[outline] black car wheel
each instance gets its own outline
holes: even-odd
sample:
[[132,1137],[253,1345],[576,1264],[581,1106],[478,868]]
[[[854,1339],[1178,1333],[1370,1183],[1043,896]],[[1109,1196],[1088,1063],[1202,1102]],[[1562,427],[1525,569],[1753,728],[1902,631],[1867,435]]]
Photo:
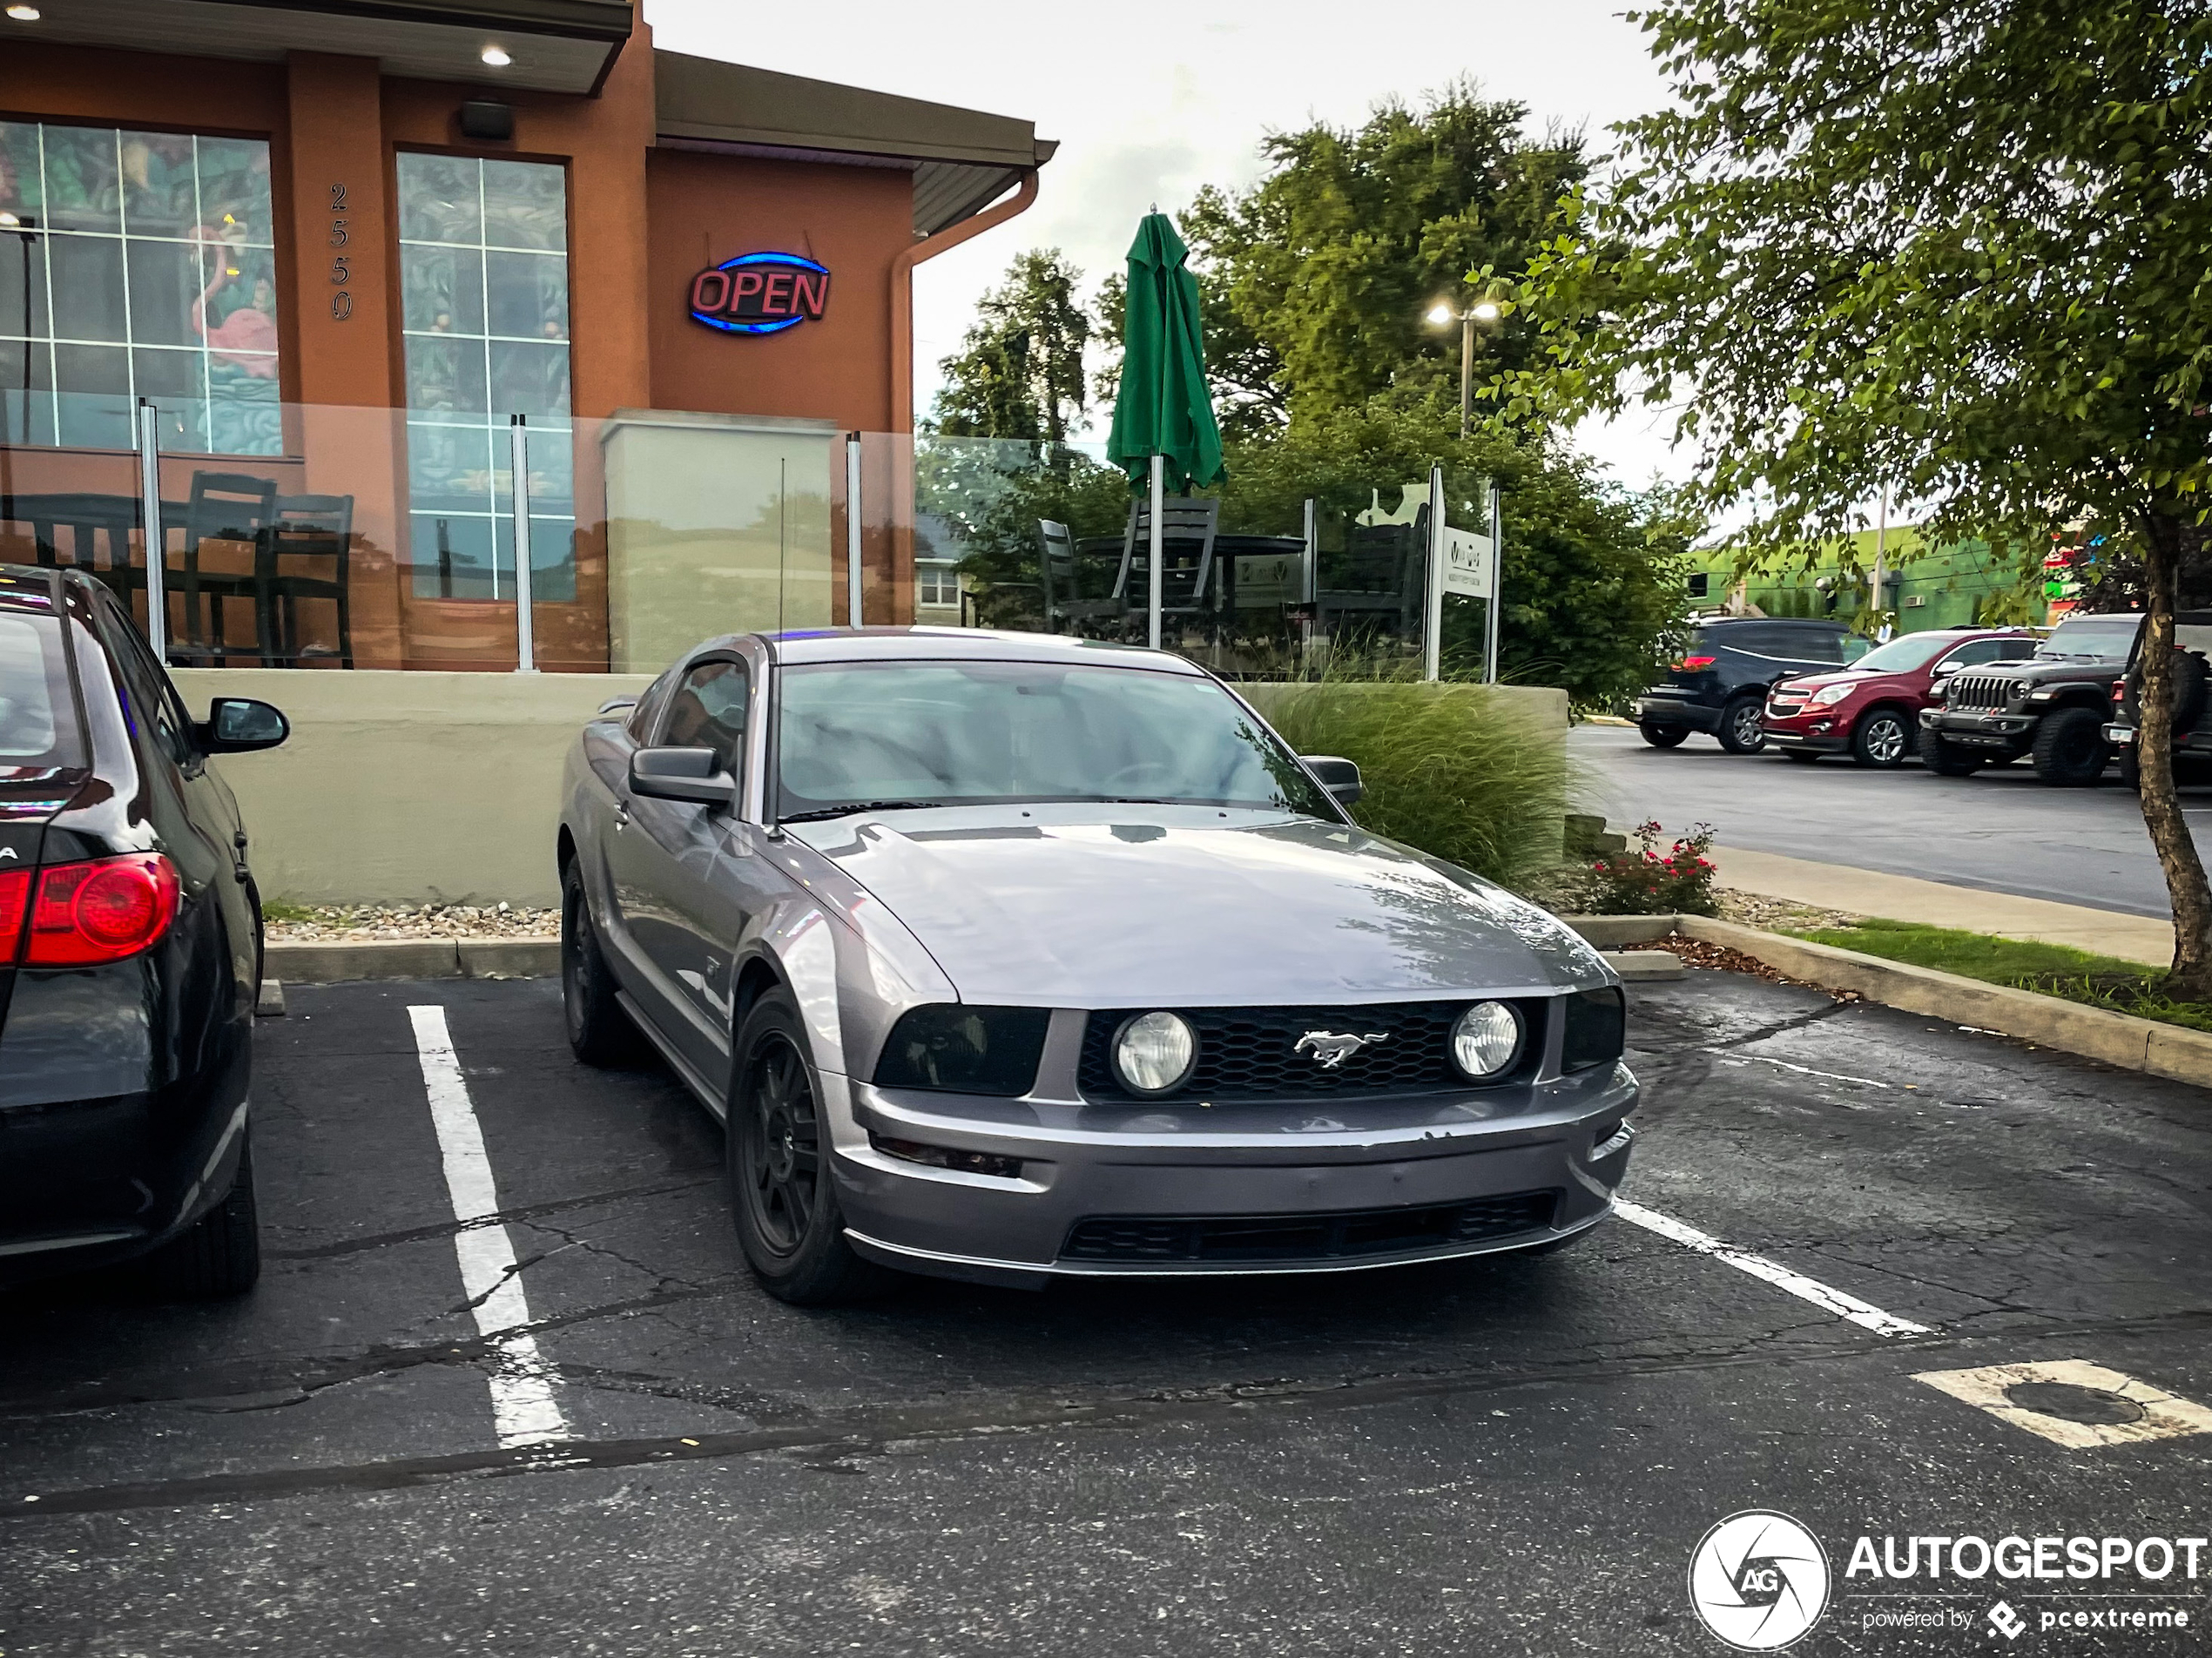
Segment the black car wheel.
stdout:
[[859,1257],[846,1239],[816,1082],[805,1054],[806,1035],[790,995],[779,988],[763,994],[749,1012],[739,1032],[729,1108],[726,1156],[736,1230],[748,1264],[767,1293],[792,1305],[837,1305],[883,1291],[896,1277]]
[[2139,756],[2134,745],[2131,744],[2120,749],[2117,757],[2119,779],[2122,786],[2132,792],[2141,792],[2141,768]]
[[1743,697],[1733,700],[1724,708],[1716,736],[1721,746],[1730,753],[1744,754],[1757,752],[1764,746],[1765,738],[1762,713],[1762,700],[1757,697]]
[[1687,727],[1662,725],[1649,722],[1641,722],[1638,726],[1641,736],[1648,745],[1662,749],[1669,749],[1678,746],[1685,741],[1689,732]]
[[2101,733],[2102,718],[2098,711],[2085,706],[2058,709],[2044,718],[2035,735],[2033,749],[2035,770],[2040,781],[2056,786],[2080,787],[2092,785],[2100,779],[2110,752]]
[[1859,719],[1852,738],[1852,758],[1861,766],[1885,769],[1899,766],[1911,747],[1910,733],[1903,716],[1890,709],[1879,709]]
[[561,953],[564,1021],[568,1041],[577,1061],[597,1068],[618,1068],[639,1059],[642,1047],[638,1031],[617,1000],[615,986],[592,923],[580,871],[573,858],[563,870]]
[[1919,753],[1924,766],[1931,774],[1948,778],[1959,778],[1971,775],[1984,763],[1980,756],[1959,745],[1951,742],[1936,731],[1924,728],[1919,737]]
[[244,1295],[255,1285],[261,1268],[257,1212],[250,1140],[241,1147],[234,1184],[223,1201],[175,1237],[145,1257],[139,1264],[149,1288],[160,1298],[174,1300],[213,1300]]

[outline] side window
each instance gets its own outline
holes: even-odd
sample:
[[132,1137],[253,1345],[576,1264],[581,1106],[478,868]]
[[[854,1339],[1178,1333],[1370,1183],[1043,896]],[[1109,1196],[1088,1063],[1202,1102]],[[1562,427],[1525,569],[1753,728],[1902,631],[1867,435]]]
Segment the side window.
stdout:
[[180,767],[191,765],[196,757],[188,721],[173,686],[129,619],[111,602],[104,602],[98,608],[100,634],[122,672],[128,704],[125,710],[131,727],[145,734],[152,748]]
[[2004,653],[2002,647],[2009,642],[1992,639],[1971,642],[1958,648],[1943,657],[1937,667],[1955,670],[1999,660]]
[[1695,598],[1710,597],[1710,575],[1706,572],[1694,572],[1688,576],[1687,592],[1689,596]]
[[1994,660],[2003,661],[2023,660],[2033,656],[2037,642],[2031,636],[2015,638],[2006,638],[1994,642],[1998,648]]
[[624,724],[624,728],[634,742],[642,747],[650,743],[651,731],[677,679],[676,671],[671,670],[655,680],[640,698]]
[[1788,628],[1777,630],[1784,636],[1771,648],[1771,653],[1813,662],[1840,664],[1844,660],[1841,634],[1831,630],[1814,628]]
[[715,660],[689,668],[669,702],[667,716],[658,742],[667,746],[705,747],[715,749],[725,770],[734,771],[741,760],[745,728],[748,682],[744,664],[731,660]]

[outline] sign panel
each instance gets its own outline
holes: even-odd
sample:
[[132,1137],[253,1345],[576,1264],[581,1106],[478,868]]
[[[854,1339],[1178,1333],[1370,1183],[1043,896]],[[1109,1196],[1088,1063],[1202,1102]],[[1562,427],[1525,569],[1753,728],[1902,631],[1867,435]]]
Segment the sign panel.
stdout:
[[1491,597],[1494,565],[1492,542],[1488,534],[1459,529],[1446,525],[1441,532],[1444,565],[1443,591],[1480,599]]
[[690,314],[694,320],[722,332],[755,334],[778,333],[824,316],[831,280],[828,267],[801,256],[783,252],[757,252],[740,255],[697,273],[690,287]]

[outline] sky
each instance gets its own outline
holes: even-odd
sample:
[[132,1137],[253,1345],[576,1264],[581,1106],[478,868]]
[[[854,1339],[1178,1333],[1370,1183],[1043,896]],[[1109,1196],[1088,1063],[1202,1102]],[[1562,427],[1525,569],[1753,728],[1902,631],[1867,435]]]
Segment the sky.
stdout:
[[[1138,218],[1151,206],[1177,212],[1203,185],[1250,185],[1262,174],[1258,144],[1269,130],[1296,130],[1318,120],[1349,126],[1393,96],[1411,103],[1461,75],[1475,79],[1486,96],[1526,103],[1533,131],[1553,121],[1585,126],[1600,149],[1606,125],[1662,105],[1665,86],[1618,0],[1552,0],[1542,5],[1369,0],[1322,6],[1311,0],[1192,0],[1136,10],[1009,0],[847,0],[833,7],[758,5],[740,0],[645,0],[658,46],[1029,119],[1061,148],[1041,173],[1039,200],[1026,212],[916,267],[914,295],[916,408],[927,410],[939,381],[938,360],[957,350],[978,298],[1024,249],[1057,246],[1096,282],[1121,266]],[[1626,485],[1683,475],[1687,460],[1669,453],[1661,421],[1640,414],[1575,438]]]

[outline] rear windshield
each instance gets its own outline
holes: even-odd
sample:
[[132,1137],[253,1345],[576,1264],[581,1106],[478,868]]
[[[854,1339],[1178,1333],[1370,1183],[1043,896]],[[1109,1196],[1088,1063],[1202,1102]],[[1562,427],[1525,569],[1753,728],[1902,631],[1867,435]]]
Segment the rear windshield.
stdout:
[[2034,652],[2039,658],[2085,658],[2124,661],[2128,657],[2142,618],[2138,614],[2066,619]]
[[0,781],[83,765],[82,746],[75,719],[60,623],[53,615],[0,610]]

